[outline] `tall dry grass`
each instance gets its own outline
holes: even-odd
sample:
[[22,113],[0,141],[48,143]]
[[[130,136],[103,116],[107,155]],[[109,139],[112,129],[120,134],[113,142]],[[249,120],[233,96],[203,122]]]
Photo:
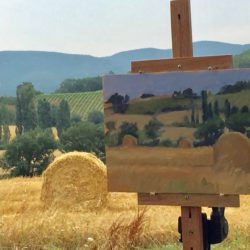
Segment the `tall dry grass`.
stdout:
[[[40,200],[40,195],[42,182],[41,178],[15,178],[17,179],[5,180],[0,181],[0,249],[70,249],[132,249],[145,248],[151,245],[171,244],[178,241],[177,225],[177,219],[180,213],[180,209],[176,207],[137,207],[136,194],[116,193],[109,194],[107,206],[99,210],[85,211],[79,211],[72,209],[68,212],[62,208],[61,210],[45,209],[43,204]],[[249,209],[250,201],[250,197],[242,197],[242,207],[239,209],[226,209],[227,217],[231,226],[231,231],[226,244],[229,244],[237,238],[244,237],[245,241],[243,246],[239,249],[250,249],[250,248],[243,248],[250,246],[250,213]]]

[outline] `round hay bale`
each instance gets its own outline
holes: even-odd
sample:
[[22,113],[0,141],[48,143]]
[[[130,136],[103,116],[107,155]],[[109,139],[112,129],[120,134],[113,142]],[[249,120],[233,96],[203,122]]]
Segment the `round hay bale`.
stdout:
[[137,138],[131,135],[125,135],[123,138],[122,145],[125,146],[137,146],[138,142],[137,144]]
[[106,204],[107,196],[107,177],[106,166],[95,156],[93,154],[80,152],[72,152],[63,155],[55,159],[55,161],[49,165],[43,175],[43,181],[41,195],[41,199],[44,203],[46,207],[50,207],[63,208],[71,210],[76,210],[84,208],[98,208],[103,206]]
[[214,158],[215,164],[214,166],[216,170],[237,169],[241,170],[249,174],[250,170],[250,143],[249,139],[242,134],[241,133],[233,132],[234,133],[230,133],[222,135],[214,146]]
[[178,147],[181,148],[185,148],[183,149],[188,148],[192,148],[192,142],[190,140],[186,139],[181,139],[179,142]]

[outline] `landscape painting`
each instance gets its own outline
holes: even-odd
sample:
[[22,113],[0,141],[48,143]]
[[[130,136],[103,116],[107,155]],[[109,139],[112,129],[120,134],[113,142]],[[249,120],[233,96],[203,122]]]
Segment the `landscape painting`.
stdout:
[[106,161],[108,172],[108,185],[109,191],[118,192],[159,193],[232,194],[250,194],[250,77],[250,69],[234,69],[230,70],[203,71],[193,72],[177,72],[149,74],[108,75],[103,78],[105,122]]

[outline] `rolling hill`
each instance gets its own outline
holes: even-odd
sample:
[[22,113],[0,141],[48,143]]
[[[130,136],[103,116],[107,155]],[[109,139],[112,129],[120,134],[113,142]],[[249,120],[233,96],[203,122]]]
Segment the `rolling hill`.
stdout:
[[[171,57],[171,49],[165,50],[150,48],[142,49],[128,51],[115,54],[111,56],[103,57],[95,57],[87,55],[77,55],[51,52],[33,51],[4,51],[0,52],[0,96],[7,95],[15,95],[17,85],[23,82],[28,81],[33,83],[36,89],[46,93],[52,92],[58,87],[61,82],[67,78],[80,78],[90,76],[94,76],[107,74],[110,70],[116,73],[127,73],[130,68],[130,62],[134,60],[153,59],[167,58]],[[230,54],[237,55],[250,48],[250,44],[244,45],[223,43],[208,41],[194,43],[194,56],[209,55]]]

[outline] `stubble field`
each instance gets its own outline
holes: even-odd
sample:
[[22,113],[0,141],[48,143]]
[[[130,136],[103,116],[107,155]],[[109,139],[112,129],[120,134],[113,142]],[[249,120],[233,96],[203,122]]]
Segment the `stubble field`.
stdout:
[[[62,207],[61,209],[45,209],[44,205],[40,200],[40,196],[42,181],[41,177],[35,178],[19,178],[0,181],[0,249],[113,249],[126,249],[133,248],[142,249],[181,249],[180,245],[175,243],[178,241],[177,224],[177,220],[181,210],[177,207],[138,207],[137,204],[136,194],[120,193],[110,193],[108,196],[108,201],[106,206],[98,210],[74,211],[74,206],[69,211]],[[229,221],[231,228],[229,237],[224,244],[214,249],[249,249],[250,245],[250,225],[249,221],[250,213],[249,209],[250,201],[250,197],[244,196],[241,199],[241,208],[237,209],[226,209],[226,215]],[[138,212],[145,212],[144,216],[137,218]],[[163,244],[167,247],[160,248]]]

